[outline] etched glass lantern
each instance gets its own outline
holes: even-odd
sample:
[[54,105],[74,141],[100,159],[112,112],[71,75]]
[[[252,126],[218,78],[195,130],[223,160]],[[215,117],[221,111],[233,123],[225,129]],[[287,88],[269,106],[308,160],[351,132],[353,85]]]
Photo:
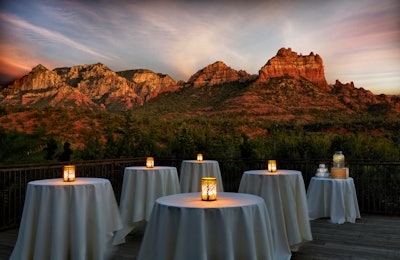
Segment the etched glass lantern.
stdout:
[[146,168],[154,168],[154,158],[152,157],[147,157],[146,160]]
[[276,160],[268,160],[268,166],[267,164],[268,168],[267,167],[268,171],[269,172],[275,172],[277,171],[277,167]]
[[63,167],[63,178],[64,182],[71,182],[75,181],[75,165],[66,165],[64,166]]
[[213,201],[217,199],[217,181],[215,177],[205,177],[201,179],[201,199],[205,201]]

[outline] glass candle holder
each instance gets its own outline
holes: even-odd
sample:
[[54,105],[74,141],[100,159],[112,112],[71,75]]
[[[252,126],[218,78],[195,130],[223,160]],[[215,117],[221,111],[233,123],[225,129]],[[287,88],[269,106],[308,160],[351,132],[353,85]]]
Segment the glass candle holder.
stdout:
[[277,171],[277,167],[276,160],[268,160],[268,172],[275,172]]
[[342,152],[343,151],[338,151],[334,153],[333,158],[333,167],[338,168],[344,168],[345,166],[345,158]]
[[201,199],[205,201],[213,201],[217,199],[217,181],[215,177],[205,177],[201,179]]
[[152,157],[147,157],[146,160],[146,168],[154,168],[154,158]]
[[64,166],[63,167],[63,178],[64,182],[71,182],[75,181],[75,165],[66,165]]

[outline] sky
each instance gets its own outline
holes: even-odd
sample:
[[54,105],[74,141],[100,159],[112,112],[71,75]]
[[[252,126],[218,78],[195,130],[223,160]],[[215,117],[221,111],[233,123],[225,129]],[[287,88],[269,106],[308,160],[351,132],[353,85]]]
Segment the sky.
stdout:
[[0,0],[0,85],[30,72],[36,65],[41,64],[51,70],[56,68],[87,64],[102,63],[114,71],[137,69],[149,69],[157,73],[168,74],[175,80],[187,81],[197,71],[217,61],[221,61],[236,70],[243,70],[255,75],[282,47],[289,48],[301,55],[319,54],[323,60],[326,80],[333,85],[337,79],[343,83],[354,82],[356,88],[364,88],[376,94],[400,94],[400,0],[283,0],[279,1],[261,0],[201,0],[162,0],[156,1],[110,0]]

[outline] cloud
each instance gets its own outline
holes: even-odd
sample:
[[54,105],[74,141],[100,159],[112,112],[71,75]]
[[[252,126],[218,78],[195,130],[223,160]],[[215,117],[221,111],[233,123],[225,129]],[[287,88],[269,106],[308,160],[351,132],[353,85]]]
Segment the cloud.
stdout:
[[[337,78],[342,81],[362,81],[365,87],[373,87],[379,79],[389,85],[396,85],[400,76],[398,71],[391,69],[400,67],[400,15],[400,1],[396,0],[333,1],[315,0],[293,1],[265,1],[259,0],[239,1],[231,0],[201,1],[179,0],[169,1],[163,0],[153,1],[123,0],[109,1],[47,0],[35,1],[23,0],[15,1],[7,0],[7,4],[0,6],[0,24],[3,36],[0,40],[1,54],[7,58],[9,64],[17,64],[21,67],[28,67],[33,62],[64,66],[101,62],[114,70],[145,68],[162,73],[167,73],[177,80],[185,80],[198,70],[219,59],[235,69],[242,69],[254,74],[282,47],[290,47],[294,51],[305,55],[311,52],[317,53],[323,58],[327,80],[330,84]],[[16,45],[11,52],[11,42]],[[25,60],[20,58],[21,53],[25,56]],[[388,83],[389,77],[393,82]]]
[[17,27],[26,31],[29,33],[37,34],[43,37],[46,41],[55,42],[58,44],[66,45],[67,46],[81,51],[99,58],[108,59],[108,60],[112,58],[97,52],[84,45],[79,43],[60,33],[49,30],[32,24],[28,22],[13,15],[2,13],[0,13],[0,19]]

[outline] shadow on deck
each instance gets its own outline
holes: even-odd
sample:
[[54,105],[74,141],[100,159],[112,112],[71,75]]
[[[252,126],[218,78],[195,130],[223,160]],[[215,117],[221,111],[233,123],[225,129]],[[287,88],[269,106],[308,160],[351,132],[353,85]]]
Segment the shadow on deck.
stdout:
[[[329,223],[327,219],[320,219],[311,221],[311,227],[314,240],[300,247],[300,251],[292,253],[292,259],[296,260],[311,259],[317,260],[321,259],[375,259],[400,259],[400,216],[372,215],[362,215],[362,218],[357,220],[356,224],[346,223],[341,225]],[[125,244],[117,246],[113,259],[118,260],[136,259],[140,246],[142,238],[142,234],[128,235]],[[11,254],[18,235],[18,229],[13,229],[0,232],[0,259],[8,259]]]

